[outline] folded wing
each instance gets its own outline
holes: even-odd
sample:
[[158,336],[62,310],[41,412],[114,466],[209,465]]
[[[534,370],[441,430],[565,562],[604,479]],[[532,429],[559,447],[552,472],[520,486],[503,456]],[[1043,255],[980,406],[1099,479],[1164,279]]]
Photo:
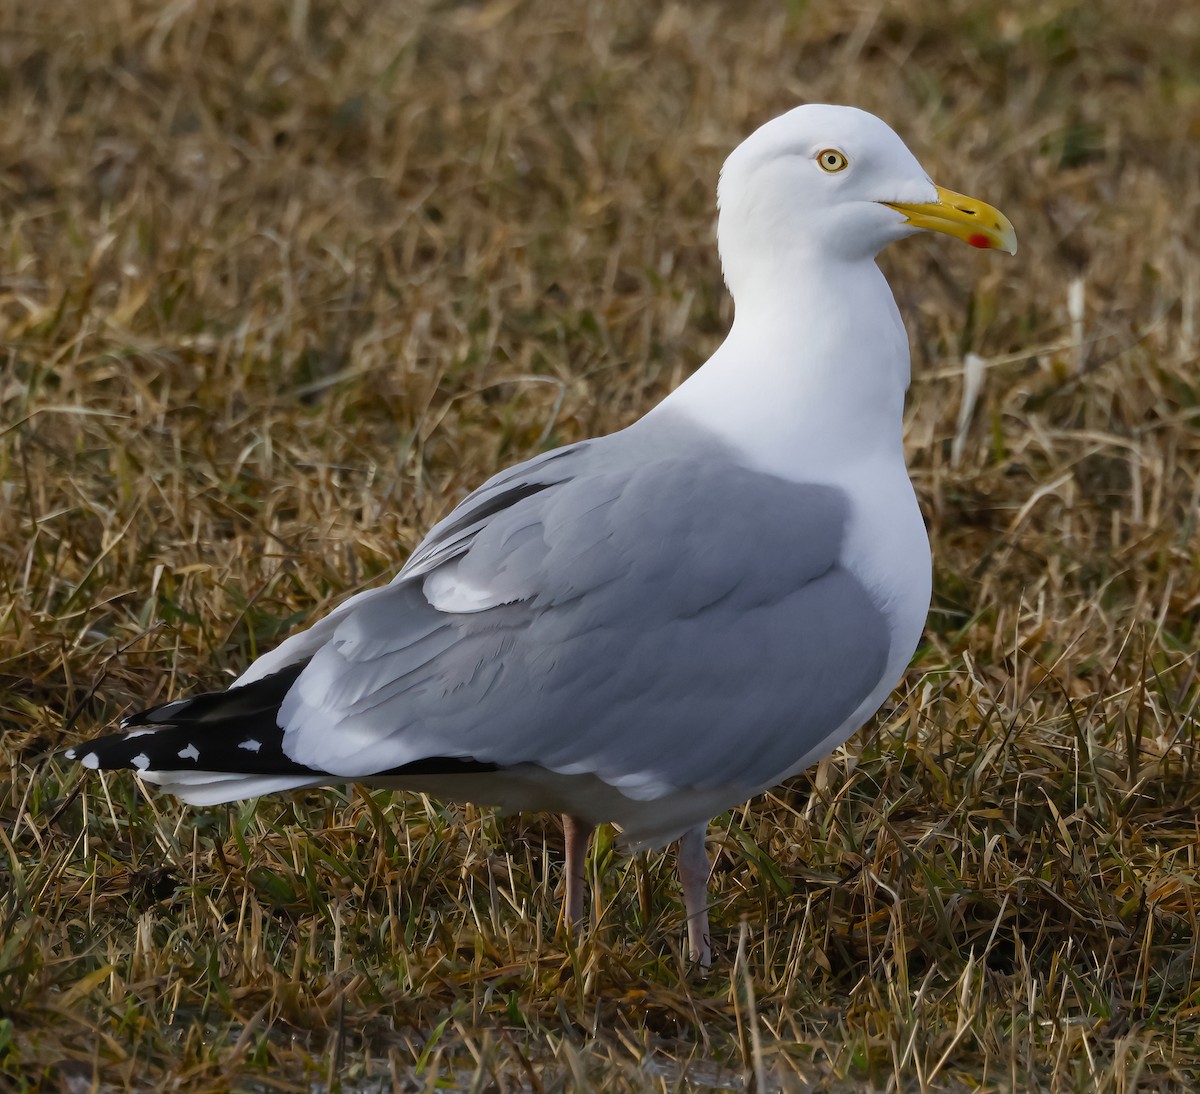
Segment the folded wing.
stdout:
[[256,662],[229,691],[169,703],[127,721],[128,732],[75,750],[91,766],[131,766],[194,801],[214,801],[293,786],[392,774],[479,773],[527,765],[566,775],[592,775],[634,799],[652,799],[689,788],[749,794],[771,784],[838,731],[880,683],[890,644],[888,620],[841,558],[849,511],[846,496],[833,487],[792,483],[748,468],[704,432],[659,418],[652,431],[640,427],[547,454],[491,479],[435,527],[391,585],[360,594]]

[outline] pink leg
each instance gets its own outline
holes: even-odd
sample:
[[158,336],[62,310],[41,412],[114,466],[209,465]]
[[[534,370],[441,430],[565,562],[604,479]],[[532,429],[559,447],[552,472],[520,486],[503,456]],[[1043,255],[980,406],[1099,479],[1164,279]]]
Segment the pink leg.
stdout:
[[711,943],[709,931],[707,889],[711,865],[706,850],[707,825],[703,825],[686,833],[678,842],[677,862],[687,918],[690,959],[706,970],[711,964]]
[[567,927],[576,930],[582,928],[584,913],[584,896],[586,884],[586,858],[589,841],[594,826],[565,813],[562,817],[565,841],[565,882],[564,915]]

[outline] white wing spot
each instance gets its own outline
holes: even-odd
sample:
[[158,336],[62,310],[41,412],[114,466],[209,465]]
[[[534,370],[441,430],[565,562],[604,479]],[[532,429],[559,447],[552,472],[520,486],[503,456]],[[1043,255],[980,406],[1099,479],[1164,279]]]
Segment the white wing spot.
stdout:
[[515,595],[500,596],[491,590],[473,585],[457,577],[457,561],[433,571],[425,577],[422,587],[427,602],[438,611],[451,614],[468,614],[485,610],[518,599]]
[[185,748],[178,752],[179,758],[183,759],[198,760],[200,753],[194,744],[190,744]]
[[87,768],[95,770],[99,768],[99,757],[95,752],[89,753],[82,758],[81,763]]
[[240,743],[238,747],[251,752],[256,753],[261,749],[261,742],[252,738],[248,738],[248,739]]
[[138,728],[136,729],[130,730],[125,733],[125,739],[130,740],[145,734],[152,734],[158,731],[154,728]]
[[140,753],[133,757],[131,762],[139,772],[147,770],[150,765],[150,758],[144,753]]

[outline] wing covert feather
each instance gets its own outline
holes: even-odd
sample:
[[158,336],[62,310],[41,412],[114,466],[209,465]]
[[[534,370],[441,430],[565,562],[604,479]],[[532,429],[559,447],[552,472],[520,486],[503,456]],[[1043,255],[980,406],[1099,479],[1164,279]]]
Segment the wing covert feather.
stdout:
[[[286,753],[297,762],[344,776],[363,777],[432,756],[458,756],[505,765],[530,762],[563,772],[590,772],[638,797],[684,787],[744,786],[748,792],[768,784],[842,724],[880,682],[891,641],[887,618],[838,559],[848,514],[845,496],[831,487],[798,485],[755,472],[706,443],[702,454],[677,435],[646,442],[629,431],[544,456],[490,481],[437,526],[393,584],[342,616],[286,698],[281,711]],[[495,605],[467,613],[440,611],[425,594],[430,574],[486,591]]]

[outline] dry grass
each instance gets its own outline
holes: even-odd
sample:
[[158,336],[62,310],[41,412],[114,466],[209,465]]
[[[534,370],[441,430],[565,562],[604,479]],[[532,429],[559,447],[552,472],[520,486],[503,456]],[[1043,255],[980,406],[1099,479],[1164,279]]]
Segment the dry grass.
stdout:
[[[790,1089],[1178,1090],[1200,1081],[1200,851],[1196,663],[1200,250],[1200,10],[1195,5],[902,0],[888,5],[557,3],[548,0],[448,3],[6,0],[0,24],[0,817],[0,1080],[21,1089],[540,1089],[671,1090],[764,1083]],[[534,818],[515,820],[357,791],[275,798],[206,813],[143,797],[128,777],[81,780],[51,754],[131,708],[222,680],[301,621],[393,570],[432,520],[491,470],[550,445],[627,424],[706,356],[730,321],[712,245],[712,191],[721,158],[755,124],[802,99],[852,101],[893,120],[938,180],[1004,207],[1023,241],[1013,262],[931,239],[896,247],[886,258],[914,343],[909,452],[936,549],[935,603],[924,646],[891,709],[813,776],[719,819],[717,970],[704,980],[680,961],[682,916],[668,863],[595,852],[602,918],[576,951],[555,931],[558,831]],[[951,463],[966,353],[983,358],[983,386]]]

